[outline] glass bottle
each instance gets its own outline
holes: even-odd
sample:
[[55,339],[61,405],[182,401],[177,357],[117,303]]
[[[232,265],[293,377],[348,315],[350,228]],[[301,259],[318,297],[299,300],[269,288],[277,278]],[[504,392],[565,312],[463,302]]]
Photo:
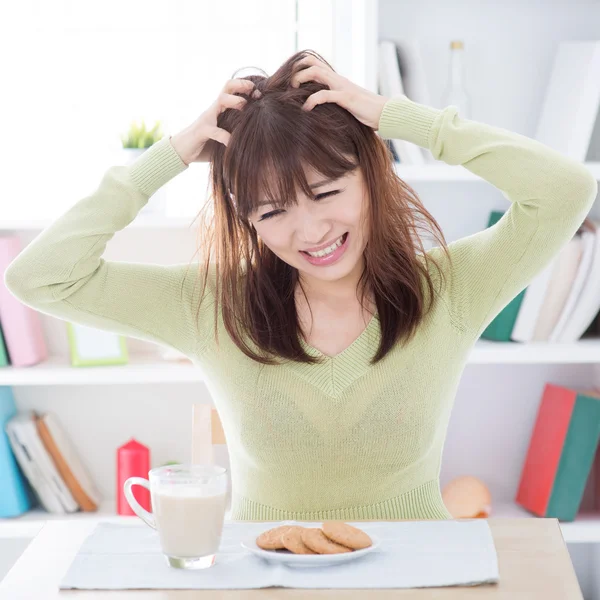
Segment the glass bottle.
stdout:
[[449,73],[448,83],[443,98],[443,108],[449,105],[453,105],[458,108],[460,117],[470,119],[471,117],[471,103],[469,95],[466,90],[465,83],[464,44],[461,40],[455,40],[450,42],[450,50]]

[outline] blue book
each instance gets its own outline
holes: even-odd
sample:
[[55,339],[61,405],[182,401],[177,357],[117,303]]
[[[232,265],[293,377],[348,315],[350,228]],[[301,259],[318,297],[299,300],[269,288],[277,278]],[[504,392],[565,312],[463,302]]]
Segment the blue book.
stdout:
[[6,423],[17,413],[11,386],[0,386],[0,518],[19,516],[38,505],[38,500],[29,482],[23,473],[14,456],[5,428]]

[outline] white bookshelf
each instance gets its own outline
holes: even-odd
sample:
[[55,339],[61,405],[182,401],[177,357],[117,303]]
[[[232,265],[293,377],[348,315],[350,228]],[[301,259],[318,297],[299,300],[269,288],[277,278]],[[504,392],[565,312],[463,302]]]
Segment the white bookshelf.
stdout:
[[[447,77],[448,46],[451,39],[464,39],[466,48],[467,82],[473,105],[473,118],[533,137],[558,39],[598,39],[600,2],[506,3],[430,0],[381,0],[364,3],[370,13],[364,21],[339,31],[348,38],[337,44],[344,62],[356,59],[362,63],[352,71],[364,74],[363,81],[375,82],[377,38],[417,37],[421,40],[426,77],[434,107],[441,108],[440,101]],[[188,402],[212,402],[201,370],[190,363],[170,363],[160,359],[150,345],[138,344],[130,352],[130,363],[123,366],[82,368],[70,366],[61,322],[42,314],[45,331],[51,341],[51,359],[29,368],[0,368],[0,385],[13,385],[18,406],[54,410],[70,431],[105,497],[114,497],[114,454],[117,446],[127,441],[129,433],[151,447],[153,467],[166,462],[178,451],[187,452],[187,442],[180,439],[191,424]],[[492,517],[532,517],[523,508],[502,499],[510,498],[518,480],[544,382],[583,386],[600,385],[600,340],[589,339],[570,344],[521,344],[480,341],[473,348],[457,391],[442,462],[441,483],[463,474],[474,474],[487,482],[497,502]],[[448,242],[485,228],[490,211],[506,209],[509,205],[500,192],[464,168],[438,162],[424,165],[396,165],[397,174],[415,188],[446,234]],[[108,244],[107,259],[171,263],[189,261],[195,229],[194,214],[189,216],[166,217],[141,214]],[[560,523],[566,543],[600,545],[600,514],[583,511],[573,523]],[[13,232],[28,241],[53,222],[49,219],[10,218],[0,210],[0,233]],[[35,510],[17,519],[0,520],[0,537],[27,530],[35,532],[47,518],[66,518]],[[113,502],[107,502],[95,513],[76,513],[67,519],[114,519],[137,523],[137,518],[116,516]],[[600,182],[600,152],[584,164]],[[358,27],[365,29],[359,41],[351,35]],[[93,436],[79,430],[80,424],[94,429]],[[598,201],[591,214],[600,217]],[[57,207],[64,200],[55,190]],[[167,415],[164,406],[167,401],[172,414]],[[181,385],[166,388],[158,383]],[[189,248],[181,240],[190,238]]]

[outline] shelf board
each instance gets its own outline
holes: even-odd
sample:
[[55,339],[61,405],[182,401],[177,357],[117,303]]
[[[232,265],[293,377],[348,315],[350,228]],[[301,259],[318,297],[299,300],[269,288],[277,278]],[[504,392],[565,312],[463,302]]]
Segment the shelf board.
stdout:
[[[122,524],[137,525],[142,522],[137,516],[125,516],[116,514],[116,500],[104,500],[96,512],[86,512],[80,511],[69,514],[56,514],[47,512],[39,506],[17,517],[9,518],[0,518],[0,538],[33,537],[39,532],[45,521],[52,520],[89,520],[98,522],[110,522]],[[230,518],[231,508],[225,512],[226,521]]]
[[26,385],[30,386],[47,385],[83,385],[116,384],[177,383],[194,382],[200,382],[204,379],[202,371],[189,361],[165,361],[153,354],[129,354],[129,364],[85,367],[75,367],[71,365],[69,357],[54,356],[38,364],[26,367],[6,367],[0,368],[0,385]]
[[[66,515],[53,514],[45,511],[38,507],[20,516],[9,519],[0,519],[0,537],[34,537],[47,520],[91,520],[99,522],[112,522],[136,525],[142,521],[136,516],[122,516],[116,514],[114,499],[102,503],[97,512],[79,512]],[[570,543],[600,543],[600,513],[582,513],[572,522],[559,522],[565,542]],[[494,507],[489,519],[498,518],[539,518],[516,504],[512,503],[504,503]],[[229,520],[231,511],[227,510],[225,518]]]
[[[203,371],[190,361],[166,361],[154,354],[130,354],[129,363],[125,365],[82,367],[75,367],[70,364],[68,357],[51,356],[48,360],[29,367],[16,367],[8,366],[0,368],[0,385],[15,386],[127,384],[174,383],[203,382],[204,378]],[[600,364],[600,339],[586,339],[573,343],[543,343],[539,342],[527,344],[481,340],[476,343],[468,359],[468,365],[492,364]]]
[[[450,165],[441,161],[437,161],[421,165],[414,165],[398,163],[394,163],[395,169],[399,177],[409,183],[416,182],[446,182],[457,181],[461,182],[478,181],[485,182],[482,178],[460,165]],[[597,180],[600,180],[600,162],[587,162],[583,163]]]
[[587,363],[596,364],[600,363],[600,339],[594,338],[587,338],[571,343],[557,343],[535,342],[528,343],[504,342],[496,342],[480,339],[475,345],[468,360],[468,364],[578,364]]
[[[600,542],[600,512],[582,512],[576,516],[575,520],[571,522],[564,522],[558,521],[560,526],[565,542],[570,543],[596,543]],[[531,513],[519,505],[514,503],[501,503],[493,507],[490,518],[539,518]]]

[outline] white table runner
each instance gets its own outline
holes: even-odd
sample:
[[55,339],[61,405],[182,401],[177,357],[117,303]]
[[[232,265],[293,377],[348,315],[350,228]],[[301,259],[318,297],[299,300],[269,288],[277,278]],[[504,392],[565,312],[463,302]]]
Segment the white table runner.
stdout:
[[322,522],[290,521],[266,522],[225,522],[221,544],[213,566],[203,570],[182,570],[169,567],[161,552],[157,532],[144,524],[126,525],[100,522],[84,542],[60,585],[60,589],[250,589],[271,587],[328,589],[399,588],[431,587],[496,583],[499,579],[497,556],[488,522],[482,519],[460,521],[444,520],[350,522],[356,526],[381,539],[381,545],[370,554],[349,562],[327,567],[295,568],[268,562],[250,553],[239,544],[241,540],[281,524],[297,524],[308,527],[320,527]]

